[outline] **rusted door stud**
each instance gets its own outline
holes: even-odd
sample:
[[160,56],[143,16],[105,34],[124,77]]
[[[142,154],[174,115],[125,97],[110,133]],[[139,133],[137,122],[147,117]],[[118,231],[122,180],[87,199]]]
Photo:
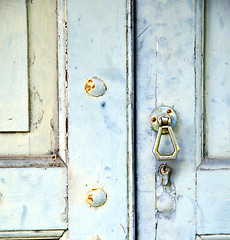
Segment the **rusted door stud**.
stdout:
[[87,80],[85,86],[85,90],[90,96],[97,97],[104,95],[104,94],[107,89],[107,87],[103,80],[97,77],[91,77],[91,78]]
[[90,206],[95,207],[95,208],[100,207],[104,205],[107,199],[107,193],[101,188],[95,188],[91,190],[87,195],[86,201]]

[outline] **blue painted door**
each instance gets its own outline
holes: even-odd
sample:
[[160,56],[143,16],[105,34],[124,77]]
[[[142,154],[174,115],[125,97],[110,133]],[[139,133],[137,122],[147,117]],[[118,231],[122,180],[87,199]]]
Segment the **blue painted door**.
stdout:
[[[230,191],[228,180],[230,176],[229,153],[230,144],[229,121],[229,76],[230,0],[201,1],[137,0],[99,0],[17,1],[11,0],[0,4],[0,18],[9,21],[13,29],[9,31],[7,22],[0,21],[2,33],[0,41],[7,48],[2,50],[0,73],[2,84],[0,109],[5,118],[1,118],[0,141],[0,239],[72,239],[101,240],[105,239],[174,240],[217,240],[230,239]],[[151,112],[158,106],[169,106],[177,112],[178,122],[174,132],[181,151],[176,160],[159,162],[155,158],[152,151],[156,137],[151,121]],[[168,184],[163,186],[159,168],[162,163],[167,163],[171,170]],[[163,154],[170,154],[172,146],[168,135],[161,138],[159,151]],[[13,102],[11,111],[7,111],[8,98]],[[20,54],[15,54],[14,47],[21,50]],[[13,92],[9,91],[10,85],[15,84]]]
[[[69,226],[71,239],[136,239],[145,240],[154,239],[161,240],[230,239],[230,222],[229,205],[230,193],[228,185],[229,171],[229,93],[229,19],[230,1],[194,1],[190,0],[174,1],[163,0],[109,1],[80,1],[69,0],[67,6],[68,39],[69,119],[69,159],[70,189]],[[171,170],[169,185],[162,186],[162,177],[159,173],[160,162],[155,159],[152,151],[156,137],[150,118],[153,109],[160,106],[170,106],[177,112],[178,122],[174,132],[180,147],[180,152],[176,160],[162,162],[168,164]],[[88,207],[85,203],[85,195],[92,204],[95,189],[102,189],[108,198],[102,207]],[[89,92],[98,78],[106,84],[108,90],[99,97],[92,96]],[[173,150],[169,137],[163,135],[160,145],[160,154],[168,154]]]
[[[229,1],[136,1],[136,109],[137,117],[136,133],[137,145],[137,239],[148,239],[169,240],[184,239],[189,240],[200,239],[230,239],[229,185],[228,180],[230,175],[229,164],[230,135],[228,118],[229,114],[229,60],[230,20],[229,16],[230,6]],[[162,180],[158,170],[161,163],[155,160],[152,151],[156,136],[150,121],[150,115],[153,109],[163,105],[173,107],[178,115],[178,122],[174,131],[180,147],[180,153],[175,161],[169,161],[168,165],[171,169],[170,184],[162,186]],[[169,154],[173,150],[169,137],[163,136],[160,150],[162,154]]]

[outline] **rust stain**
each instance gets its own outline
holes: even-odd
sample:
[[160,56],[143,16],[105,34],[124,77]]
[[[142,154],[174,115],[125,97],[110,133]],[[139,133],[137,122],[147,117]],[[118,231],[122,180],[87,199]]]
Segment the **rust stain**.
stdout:
[[[51,158],[54,159],[52,163],[51,162],[50,166],[55,166],[60,167],[60,163],[58,161],[58,154],[56,153],[52,155]],[[60,150],[58,149],[56,150],[54,151],[56,151]]]
[[65,75],[65,79],[68,84],[68,71],[66,69]]
[[66,148],[68,151],[68,116],[66,119],[65,125],[66,123]]
[[90,78],[89,78],[86,82],[84,87],[87,94],[92,95],[90,96],[98,97],[103,95],[107,89],[106,85],[103,80],[97,77],[92,77]]
[[107,199],[107,194],[104,190],[99,187],[98,188],[94,188],[89,192],[88,193],[86,198],[86,202],[91,206],[89,207],[93,207],[97,208],[102,206],[106,203]]
[[[87,81],[85,85],[85,89],[87,93],[89,93],[91,89],[95,88],[95,84],[91,85],[91,83],[94,81],[90,79],[88,80]],[[94,87],[93,88],[93,86],[94,86]]]
[[94,200],[92,196],[92,194],[89,194],[86,200],[88,204],[89,203],[92,207],[92,203]]
[[68,119],[67,117],[65,123],[66,127],[65,125],[66,129],[66,133],[68,133]]
[[162,164],[160,167],[160,173],[163,174],[168,174],[169,172],[169,168],[167,164]]
[[172,113],[172,111],[173,110],[169,109],[168,108],[167,113]]
[[156,121],[156,117],[152,117],[152,122],[155,122]]

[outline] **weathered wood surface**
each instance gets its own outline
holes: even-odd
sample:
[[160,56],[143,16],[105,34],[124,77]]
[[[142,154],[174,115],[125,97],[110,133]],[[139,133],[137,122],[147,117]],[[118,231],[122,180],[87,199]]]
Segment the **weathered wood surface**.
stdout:
[[200,235],[202,236],[198,237],[198,240],[230,240],[230,235]]
[[[152,1],[137,1],[137,34],[136,32],[137,43],[137,121],[137,199],[138,239],[143,240],[148,239],[167,240],[190,239],[194,240],[196,223],[195,216],[196,209],[195,192],[195,137],[194,120],[195,98],[195,83],[194,64],[195,8],[193,1],[185,0],[179,2],[161,1]],[[155,173],[157,176],[160,163],[157,163],[152,152],[153,147],[156,135],[151,126],[150,115],[154,108],[162,105],[170,106],[175,109],[178,115],[178,125],[175,129],[175,135],[181,150],[176,161],[169,162],[169,166],[172,168],[171,183],[171,187],[163,189],[158,182],[155,186]],[[163,204],[166,199],[175,204],[173,211],[168,214],[163,214],[158,211],[156,207]],[[166,152],[170,147],[170,140],[162,142],[161,148]]]
[[53,239],[63,239],[61,238],[64,233],[64,230],[37,230],[35,231],[0,231],[0,239],[5,239],[24,240],[28,239],[32,240],[34,239],[38,240]]
[[[205,100],[200,103],[204,105],[204,133],[198,131],[197,136],[202,139],[205,147],[201,152],[205,152],[200,156],[205,158],[199,167],[197,174],[197,232],[200,234],[209,234],[206,236],[201,236],[202,239],[229,239],[229,235],[215,236],[210,236],[213,234],[230,234],[230,227],[229,201],[230,195],[228,183],[230,175],[229,166],[229,141],[230,135],[229,130],[229,121],[225,118],[230,114],[229,107],[228,90],[230,86],[228,80],[229,70],[228,66],[229,62],[229,55],[230,49],[228,44],[230,37],[229,25],[230,23],[229,13],[230,5],[229,1],[206,1],[204,14],[205,16],[205,30],[204,34],[205,54],[204,68],[205,72],[204,78],[204,82],[202,90],[204,93]],[[201,114],[196,117],[201,119]],[[199,123],[202,125],[202,121]]]
[[[70,181],[69,192],[69,221],[70,239],[127,239],[127,225],[128,219],[127,202],[127,134],[126,109],[126,2],[122,0],[108,1],[69,0],[67,4],[68,28],[68,61],[69,105],[69,177]],[[87,94],[84,88],[86,80],[93,76],[103,79],[108,89],[102,97],[93,97]],[[87,204],[86,199],[88,191],[99,186],[104,189],[107,194],[107,201],[104,206],[95,209]]]
[[57,124],[58,120],[57,91],[57,26],[56,1],[48,1],[37,0],[33,1],[28,1],[28,18],[29,48],[29,74],[30,82],[29,86],[30,90],[30,133],[10,133],[8,134],[0,133],[0,156],[19,155],[32,155],[49,154],[58,148],[58,128]]
[[1,28],[0,41],[1,50],[0,59],[0,132],[6,132],[29,131],[29,109],[28,105],[29,101],[28,94],[28,70],[27,27],[27,16],[26,1],[22,0],[9,0],[7,1],[1,1],[0,6],[0,30]]
[[57,0],[58,26],[58,101],[59,110],[58,121],[58,137],[59,151],[59,155],[63,161],[67,162],[68,148],[68,144],[67,140],[68,136],[68,93],[67,70],[67,30],[66,1],[62,0]]
[[230,191],[229,186],[230,170],[214,170],[212,171],[198,171],[197,184],[197,202],[198,205],[197,210],[197,230],[198,234],[230,234],[230,207],[229,203],[230,199]]
[[206,117],[205,121],[206,135],[206,143],[205,153],[207,158],[230,158],[230,122],[228,119],[230,115],[230,94],[229,96],[230,84],[229,78],[230,74],[230,30],[230,1],[216,0],[206,1],[206,5],[205,40],[205,97]]
[[26,230],[67,229],[67,211],[66,207],[67,195],[67,187],[66,183],[67,177],[67,173],[66,168],[55,167],[51,168],[0,168],[0,175],[0,230]]

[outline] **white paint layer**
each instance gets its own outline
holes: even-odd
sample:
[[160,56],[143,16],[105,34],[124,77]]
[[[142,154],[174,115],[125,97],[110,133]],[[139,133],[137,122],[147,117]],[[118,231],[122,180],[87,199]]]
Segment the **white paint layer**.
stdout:
[[198,234],[230,234],[230,191],[229,186],[230,170],[222,170],[204,171],[200,170],[198,173],[198,177],[197,182],[198,186],[197,193],[198,202],[197,215],[197,222],[198,220],[197,230]]
[[54,167],[52,168],[7,168],[0,168],[0,230],[34,230],[57,229],[67,229],[67,224],[66,199],[67,195],[66,190],[67,188],[66,183],[67,175],[66,168],[60,167],[61,168]]
[[1,45],[0,59],[0,132],[19,131],[29,131],[28,87],[28,70],[27,29],[27,19],[26,0],[9,0],[7,1],[1,1],[0,6],[0,27],[1,31],[0,38],[0,47]]
[[[127,132],[126,109],[126,2],[122,0],[111,1],[69,0],[67,5],[68,27],[68,56],[69,110],[69,178],[70,182],[69,197],[69,221],[70,239],[111,239],[118,240],[127,239],[127,219],[128,213],[127,206]],[[107,86],[107,90],[102,97],[93,97],[87,94],[84,88],[86,80],[93,76],[101,78]],[[87,193],[93,188],[102,187],[107,194],[107,201],[103,206],[96,209],[88,205],[86,201]]]
[[206,22],[205,50],[205,97],[206,117],[205,121],[206,137],[206,145],[205,154],[207,158],[230,158],[229,148],[230,150],[230,122],[228,118],[230,114],[230,99],[229,95],[230,85],[230,78],[229,80],[230,72],[230,45],[228,44],[230,41],[230,1],[211,0],[213,1],[206,1]]
[[[142,240],[151,239],[164,240],[195,239],[195,213],[196,209],[195,194],[195,135],[194,122],[195,94],[194,56],[195,10],[194,2],[190,0],[176,1],[154,1],[150,0],[144,1],[137,1],[137,62],[137,104],[137,203],[138,239]],[[152,152],[156,136],[151,124],[150,115],[154,108],[164,105],[174,108],[178,116],[178,122],[174,132],[176,138],[180,147],[180,151],[176,160],[168,163],[171,169],[171,186],[163,190],[167,193],[165,198],[155,196],[155,191],[159,190],[155,183],[155,176],[158,172],[158,168],[160,164],[155,158]],[[170,155],[171,142],[169,137],[163,135],[159,151]],[[156,201],[157,201],[158,212],[156,208]],[[175,198],[175,208],[173,206]]]
[[[57,24],[56,1],[52,0],[48,1],[38,0],[33,1],[27,1],[28,13],[29,60],[29,74],[30,82],[29,86],[30,90],[30,132],[24,133],[0,133],[0,155],[3,156],[26,155],[25,156],[51,154],[54,150],[58,148],[58,124],[57,81]],[[1,6],[7,3],[9,1],[1,1]],[[11,94],[13,92],[9,89],[7,93]],[[22,79],[20,79],[20,84],[22,84]],[[18,12],[20,10],[16,9],[14,10]]]

